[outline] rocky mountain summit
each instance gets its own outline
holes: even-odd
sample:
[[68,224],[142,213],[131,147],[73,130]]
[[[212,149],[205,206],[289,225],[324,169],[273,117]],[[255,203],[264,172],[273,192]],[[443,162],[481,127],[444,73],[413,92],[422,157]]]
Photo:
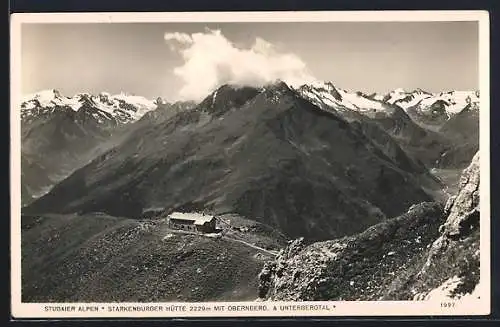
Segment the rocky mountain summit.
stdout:
[[477,286],[479,282],[479,154],[476,154],[470,165],[461,175],[460,190],[456,196],[451,197],[444,208],[437,203],[423,203],[413,206],[401,216],[381,222],[354,236],[328,241],[306,244],[302,238],[290,241],[288,246],[282,250],[276,259],[266,263],[259,276],[259,297],[266,300],[288,300],[292,301],[315,300],[420,300],[438,298],[460,298],[465,296],[476,297]]

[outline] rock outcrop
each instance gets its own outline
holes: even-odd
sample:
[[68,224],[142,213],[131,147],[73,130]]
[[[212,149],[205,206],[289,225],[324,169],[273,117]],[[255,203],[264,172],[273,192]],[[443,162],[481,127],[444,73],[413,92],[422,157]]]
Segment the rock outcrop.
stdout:
[[438,297],[459,298],[468,294],[474,293],[479,282],[479,262],[480,258],[479,243],[479,231],[480,215],[479,194],[480,176],[479,153],[476,153],[471,163],[464,171],[460,180],[460,188],[457,194],[449,199],[445,207],[446,221],[440,228],[440,236],[431,247],[425,263],[417,276],[419,281],[415,285],[415,289],[420,292],[415,295],[414,299],[426,299]]
[[442,227],[444,235],[450,238],[459,238],[476,229],[479,223],[479,186],[480,178],[479,153],[476,153],[470,165],[464,171],[460,180],[460,189],[457,195],[450,198],[447,203],[445,209],[445,213],[449,216],[446,222]]

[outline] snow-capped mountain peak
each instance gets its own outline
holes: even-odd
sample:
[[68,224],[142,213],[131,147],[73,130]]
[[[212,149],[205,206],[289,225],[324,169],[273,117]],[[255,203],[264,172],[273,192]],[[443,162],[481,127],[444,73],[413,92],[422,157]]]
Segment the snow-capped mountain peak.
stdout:
[[402,89],[397,89],[388,93],[385,98],[385,102],[397,105],[406,111],[414,111],[422,114],[433,113],[437,110],[446,114],[448,118],[464,110],[470,104],[469,108],[475,109],[479,108],[479,92],[475,91],[456,91],[458,90],[436,93],[432,93],[419,89],[409,92],[405,91]]
[[299,94],[323,109],[339,111],[353,111],[370,116],[375,115],[383,115],[392,113],[394,109],[393,107],[377,99],[369,97],[361,92],[353,92],[334,86],[331,82],[319,83],[318,82],[311,84],[304,84],[296,89]]
[[23,97],[23,103],[27,103],[31,101],[39,103],[42,106],[54,106],[60,104],[64,101],[64,98],[58,90],[54,89],[47,89],[33,94],[27,95]]
[[396,105],[408,113],[416,113],[427,115],[435,116],[443,113],[444,119],[448,119],[466,108],[475,109],[479,108],[479,92],[475,91],[453,91],[437,93],[432,93],[419,88],[409,91],[402,88],[397,88],[384,95],[375,93],[371,95],[367,95],[360,92],[353,92],[337,87],[330,82],[313,82],[315,83],[305,84],[295,89],[302,96],[325,110],[334,110],[338,112],[346,111],[354,111],[372,117],[389,115],[393,113]]
[[88,93],[80,93],[70,97],[63,96],[58,90],[51,89],[49,90],[43,90],[36,93],[25,96],[21,105],[21,118],[23,119],[44,114],[49,114],[60,108],[69,108],[75,111],[94,109],[103,112],[101,116],[113,119],[122,124],[132,122],[138,120],[146,113],[157,108],[155,101],[147,99],[141,96],[132,95],[122,92],[116,95],[112,95],[107,92],[102,92],[96,95]]

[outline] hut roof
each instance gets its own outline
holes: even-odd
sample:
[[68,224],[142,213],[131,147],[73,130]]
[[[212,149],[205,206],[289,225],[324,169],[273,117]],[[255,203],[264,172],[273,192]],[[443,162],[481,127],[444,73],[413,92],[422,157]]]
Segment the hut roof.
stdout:
[[170,214],[167,216],[171,219],[175,219],[191,221],[196,225],[203,225],[204,223],[212,221],[215,217],[211,215],[207,215],[199,213],[190,213],[174,212]]

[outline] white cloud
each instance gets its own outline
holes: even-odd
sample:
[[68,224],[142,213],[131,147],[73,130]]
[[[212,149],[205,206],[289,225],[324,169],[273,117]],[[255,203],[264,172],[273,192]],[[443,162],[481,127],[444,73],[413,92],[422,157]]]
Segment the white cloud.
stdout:
[[296,55],[289,53],[281,53],[270,43],[258,37],[250,48],[238,48],[222,34],[220,30],[207,30],[203,33],[194,33],[190,35],[185,33],[165,33],[164,38],[172,50],[178,52],[183,58],[183,64],[173,69],[175,74],[183,80],[183,84],[179,91],[179,98],[189,100],[200,100],[221,85],[226,83],[239,85],[258,86],[280,79],[292,85],[297,85],[311,82],[315,80],[307,70],[305,63]]

